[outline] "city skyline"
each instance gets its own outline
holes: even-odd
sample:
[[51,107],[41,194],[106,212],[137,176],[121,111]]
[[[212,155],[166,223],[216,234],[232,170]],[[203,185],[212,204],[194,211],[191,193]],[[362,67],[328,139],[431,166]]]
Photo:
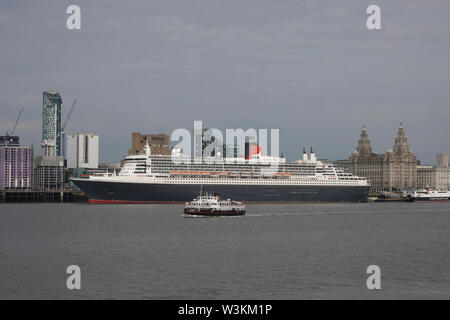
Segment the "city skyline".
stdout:
[[436,153],[448,153],[449,120],[450,76],[447,71],[450,64],[450,22],[447,18],[450,4],[443,2],[438,6],[418,1],[381,2],[383,30],[372,32],[365,28],[365,10],[369,1],[340,4],[330,1],[310,2],[306,4],[261,2],[258,8],[250,4],[240,4],[238,8],[228,3],[195,1],[188,5],[184,3],[168,4],[139,2],[139,6],[78,1],[83,13],[83,28],[78,31],[68,31],[65,26],[65,4],[54,1],[27,4],[15,1],[7,1],[0,3],[0,35],[8,45],[0,48],[0,58],[3,74],[9,75],[0,79],[1,133],[5,133],[14,122],[20,106],[26,109],[16,131],[23,146],[32,145],[39,151],[41,131],[41,92],[51,88],[62,94],[64,119],[73,100],[77,98],[79,102],[68,126],[67,133],[93,132],[101,137],[100,162],[119,162],[130,148],[130,132],[169,133],[176,128],[191,129],[193,120],[203,120],[208,127],[225,128],[280,128],[280,149],[288,159],[300,158],[302,146],[313,146],[320,158],[347,159],[354,150],[362,125],[367,125],[375,152],[382,153],[392,146],[392,139],[400,121],[404,123],[412,150],[423,163],[432,164]]
[[[317,146],[307,145],[299,146],[296,151],[291,153],[295,156],[291,158],[285,157],[290,161],[296,160],[302,158],[302,150],[308,149],[317,148]],[[421,165],[434,165],[433,161],[435,161],[435,156],[441,152],[436,151],[434,154],[428,155],[427,159],[429,158],[431,162],[427,162],[421,159],[417,158],[417,159]],[[169,148],[172,148],[179,141],[170,142],[170,136],[171,132],[164,132],[160,133],[152,132],[146,132],[146,134],[151,135],[169,135]],[[353,152],[346,157],[340,158],[328,158],[320,157],[320,159],[324,159],[333,161],[338,160],[346,160],[354,153],[357,148],[357,143],[355,148],[353,148]],[[380,152],[373,150],[372,152],[375,154],[382,154],[392,149],[392,144],[386,146],[386,149]],[[126,155],[124,155],[117,160],[101,161],[99,162],[108,163],[118,163],[122,161]],[[130,132],[131,137],[130,146],[132,146],[134,142],[134,135],[139,133],[134,132]],[[75,131],[68,136],[73,136],[81,134]],[[365,133],[367,130],[367,126],[362,124],[362,128]],[[279,155],[284,157],[286,153],[281,150]],[[403,129],[403,124],[404,123],[400,122],[398,127]],[[373,146],[378,144],[374,141],[372,141]],[[195,140],[193,138],[191,143],[195,144]],[[131,150],[128,150],[128,155],[131,154]],[[31,146],[34,148],[36,147],[33,143]],[[191,130],[193,128],[186,128],[187,130]],[[99,159],[101,159],[101,155],[99,155]],[[249,128],[243,128],[245,130]],[[14,135],[20,137],[20,135]],[[225,146],[229,144],[224,144]]]

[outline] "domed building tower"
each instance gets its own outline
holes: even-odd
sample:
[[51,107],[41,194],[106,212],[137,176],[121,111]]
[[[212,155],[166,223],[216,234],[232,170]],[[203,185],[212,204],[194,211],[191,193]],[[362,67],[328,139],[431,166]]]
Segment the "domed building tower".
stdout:
[[405,131],[403,126],[401,123],[394,141],[393,150],[387,154],[390,167],[390,184],[391,190],[400,190],[410,188],[417,188],[417,160],[414,154],[410,149]]
[[361,155],[368,155],[372,154],[372,150],[370,141],[368,136],[367,131],[365,126],[364,125],[360,136],[360,140],[358,141],[358,145],[356,151]]
[[363,126],[357,148],[352,154],[349,159],[349,170],[356,176],[366,177],[369,181],[371,185],[370,188],[371,191],[380,191],[384,190],[384,156],[376,153],[372,151],[371,143],[369,139],[366,127]]

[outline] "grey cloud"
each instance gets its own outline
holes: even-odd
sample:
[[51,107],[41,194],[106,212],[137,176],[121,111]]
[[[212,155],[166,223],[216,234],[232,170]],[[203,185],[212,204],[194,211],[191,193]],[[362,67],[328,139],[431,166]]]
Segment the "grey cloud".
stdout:
[[119,161],[129,148],[131,131],[168,132],[177,127],[191,128],[195,119],[203,120],[207,126],[222,128],[231,127],[281,128],[282,151],[291,159],[296,157],[300,146],[314,144],[321,157],[345,158],[353,151],[362,125],[366,124],[376,150],[381,153],[392,145],[394,132],[400,121],[404,122],[413,149],[420,159],[431,163],[436,152],[450,152],[447,138],[449,134],[450,36],[450,3],[446,1],[375,1],[382,7],[383,31],[369,32],[365,27],[365,8],[374,1],[206,1],[77,1],[82,9],[82,31],[68,31],[65,27],[65,9],[72,1],[5,1],[0,3],[0,106],[2,112],[1,127],[15,120],[19,106],[25,106],[24,121],[17,130],[25,144],[38,143],[42,91],[51,87],[61,92],[66,109],[76,97],[79,102],[69,125],[69,132],[88,131],[101,135],[101,161]]

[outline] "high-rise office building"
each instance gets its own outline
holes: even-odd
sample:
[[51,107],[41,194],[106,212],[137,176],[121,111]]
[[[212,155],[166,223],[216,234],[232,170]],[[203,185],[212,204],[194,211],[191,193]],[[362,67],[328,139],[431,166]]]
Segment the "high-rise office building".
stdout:
[[84,134],[74,134],[67,137],[67,168],[71,169],[76,168],[97,169],[99,164],[99,137],[95,135],[91,134],[83,133]]
[[13,140],[11,137],[0,137],[0,140],[6,143],[0,143],[0,189],[30,189],[32,185],[32,166],[33,152],[32,147],[21,147],[19,144],[19,138],[15,136]]
[[34,158],[34,175],[33,188],[36,190],[60,190],[64,189],[64,158],[51,156],[52,157],[44,156],[39,156]]
[[61,124],[62,102],[60,94],[52,90],[43,91],[42,118],[42,128],[41,151],[41,156],[34,158],[33,181],[33,188],[37,190],[60,190],[64,188],[64,158],[62,157],[61,142]]
[[61,122],[62,100],[60,94],[52,90],[48,90],[43,92],[42,121],[42,142],[41,140],[42,154],[44,156],[54,156],[58,157],[61,156]]

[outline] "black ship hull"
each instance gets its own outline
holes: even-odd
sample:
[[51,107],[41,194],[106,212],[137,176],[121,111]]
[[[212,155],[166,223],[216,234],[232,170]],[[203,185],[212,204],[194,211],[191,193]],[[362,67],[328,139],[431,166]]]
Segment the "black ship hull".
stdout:
[[225,184],[221,185],[203,184],[163,184],[141,183],[108,182],[85,179],[72,180],[85,194],[88,198],[90,203],[182,203],[190,201],[197,196],[203,187],[203,192],[216,193],[220,194],[224,198],[228,198],[238,201],[243,201],[260,203],[295,202],[367,202],[369,186],[318,186],[314,185],[308,186],[296,185],[239,185]]

